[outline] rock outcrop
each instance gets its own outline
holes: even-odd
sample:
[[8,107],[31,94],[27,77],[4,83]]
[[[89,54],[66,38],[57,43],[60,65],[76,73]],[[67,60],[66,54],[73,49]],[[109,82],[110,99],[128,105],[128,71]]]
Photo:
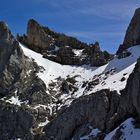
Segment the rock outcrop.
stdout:
[[31,19],[32,20],[29,20],[27,28],[27,35],[19,36],[18,34],[17,38],[18,40],[33,50],[37,52],[39,52],[44,55],[42,56],[48,59],[62,64],[71,65],[77,65],[90,64],[96,66],[100,66],[105,64],[113,58],[114,57],[107,52],[104,52],[100,50],[99,43],[96,43],[91,45],[87,45],[87,44],[80,41],[73,37],[66,36],[66,35],[54,32],[49,29],[49,28],[39,25],[35,20]]
[[[52,101],[52,97],[46,93],[46,87],[43,81],[38,77],[36,73],[41,69],[34,61],[26,57],[23,52],[19,45],[18,41],[14,38],[6,23],[2,22],[0,22],[0,127],[1,125],[0,132],[0,139],[2,140],[6,140],[20,138],[26,140],[32,140],[36,134],[31,132],[31,129],[37,128],[40,122],[45,122],[46,118],[46,117],[50,115],[50,111],[47,105]],[[47,107],[43,107],[39,106],[38,105],[42,104]],[[35,106],[39,107],[35,108]]]
[[35,21],[36,20],[30,19],[27,26],[27,37],[25,34],[23,37],[18,36],[17,39],[28,45],[28,47],[29,47],[34,50],[40,52],[46,50],[54,50],[55,48],[55,46],[61,47],[66,46],[70,46],[74,49],[81,49],[86,47],[88,45],[84,43],[83,43],[72,37],[69,37],[63,34],[57,33],[53,31],[52,31],[47,27],[42,26]]
[[122,96],[121,105],[123,106],[119,107],[122,109],[123,108],[131,114],[135,115],[139,115],[137,116],[140,117],[140,102],[139,104],[140,96],[140,58],[139,58],[136,65],[135,66],[133,73],[131,74],[128,80],[126,87],[122,92]]
[[126,32],[126,34],[122,45],[120,45],[119,50],[118,48],[117,54],[121,53],[127,49],[128,48],[136,45],[140,45],[140,8],[139,8],[137,9],[136,9],[135,13],[132,19]]
[[13,36],[12,35],[10,31],[7,27],[7,26],[4,22],[0,22],[0,72],[3,70],[8,61],[11,54],[14,49],[14,48],[16,45],[16,41],[15,41]]
[[[81,136],[86,133],[87,130],[89,126],[93,126],[94,128],[98,128],[103,131],[108,127],[108,122],[117,110],[117,109],[119,102],[119,96],[116,91],[111,92],[108,90],[104,90],[97,92],[87,96],[82,97],[72,102],[72,105],[67,109],[63,112],[50,123],[45,127],[46,136],[47,140],[53,139],[56,140],[63,140],[73,138],[76,140],[80,139],[80,135]],[[86,125],[88,125],[83,129],[82,128]],[[83,131],[79,131],[82,129]]]
[[16,139],[21,138],[25,140],[32,140],[33,138],[31,131],[31,128],[33,124],[33,117],[27,108],[20,108],[17,106],[9,105],[11,104],[1,101],[0,104],[0,127],[1,125],[0,134],[1,132],[0,139],[3,140]]
[[[46,90],[45,84],[44,84],[42,80],[38,78],[36,74],[39,70],[40,69],[34,61],[32,61],[25,56],[22,50],[19,45],[19,44],[14,38],[11,33],[6,24],[2,22],[0,25],[3,24],[3,26],[1,26],[1,31],[3,28],[4,32],[5,33],[1,33],[0,41],[2,43],[0,47],[2,49],[0,53],[1,53],[0,57],[1,65],[3,69],[1,69],[0,78],[0,96],[2,97],[15,93],[18,95],[16,96],[22,96],[24,95],[29,102],[32,103],[34,102],[34,99],[30,97],[32,96],[33,97],[35,92],[41,91],[40,92],[41,95],[46,94],[45,90]],[[26,93],[27,96],[25,96]]]

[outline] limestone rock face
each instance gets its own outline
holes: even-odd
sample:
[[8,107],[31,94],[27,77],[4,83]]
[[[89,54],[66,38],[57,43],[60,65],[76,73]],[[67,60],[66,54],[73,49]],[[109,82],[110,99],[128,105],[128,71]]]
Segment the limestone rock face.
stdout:
[[[43,55],[43,57],[53,61],[57,62],[61,64],[70,65],[77,65],[90,64],[96,66],[100,66],[105,64],[110,60],[114,57],[113,56],[106,52],[106,53],[100,50],[99,43],[96,43],[91,45],[87,45],[87,44],[80,41],[73,37],[70,37],[63,34],[52,31],[49,28],[39,25],[35,20],[31,19],[33,20],[29,20],[27,30],[27,35],[19,36],[18,34],[17,38],[20,42],[24,44],[33,50],[39,52]],[[105,56],[107,55],[108,57]]]
[[85,48],[85,50],[84,51],[87,56],[88,56],[87,59],[89,59],[89,63],[93,66],[100,66],[105,64],[109,62],[107,61],[110,60],[113,58],[113,54],[112,56],[106,51],[102,52],[101,50],[98,42],[94,43],[96,44],[91,44],[89,47]]
[[[107,126],[108,128],[108,121],[114,114],[117,110],[117,109],[119,102],[119,95],[114,91],[115,92],[111,92],[108,90],[104,90],[97,92],[87,96],[82,97],[74,101],[73,102],[70,107],[63,112],[50,123],[45,127],[46,137],[47,140],[53,139],[56,140],[62,140],[69,139],[73,137],[77,140],[81,138],[79,137],[84,134],[87,130],[89,126],[92,126],[96,128],[96,127],[102,130],[106,129]],[[80,128],[83,128],[82,131],[77,131],[82,129]],[[89,125],[85,127],[86,124],[88,124]]]
[[13,36],[6,23],[2,22],[0,22],[0,127],[1,125],[0,132],[0,139],[5,140],[20,138],[26,140],[32,140],[35,134],[31,133],[31,129],[38,127],[38,126],[40,122],[44,122],[46,120],[46,116],[49,116],[49,110],[46,106],[46,108],[38,107],[38,110],[33,107],[39,104],[42,104],[47,106],[51,101],[52,100],[51,96],[46,93],[46,86],[42,80],[37,76],[37,72],[41,69],[34,61],[30,59],[25,56],[17,41]]
[[0,22],[0,88],[1,96],[8,94],[8,90],[10,90],[10,86],[12,86],[14,80],[16,83],[16,80],[20,74],[22,70],[24,67],[25,62],[24,55],[22,51],[19,46],[18,42],[16,41],[11,33],[11,32],[8,28],[8,27],[5,22]]
[[16,43],[16,40],[15,42],[14,38],[11,33],[6,24],[7,23],[1,22],[0,23],[0,72],[2,71],[7,63],[12,52]]
[[[1,97],[9,95],[13,93],[14,92],[23,98],[23,94],[24,96],[24,100],[28,98],[29,101],[33,103],[35,99],[34,94],[36,92],[40,91],[40,94],[46,94],[45,90],[46,90],[45,84],[44,84],[42,80],[37,77],[36,74],[39,70],[40,69],[34,61],[32,61],[25,56],[22,50],[19,45],[19,43],[15,40],[10,31],[5,23],[1,22],[0,25],[1,26],[0,31],[1,36],[0,37],[1,46],[0,47],[1,51],[0,54],[0,65],[4,67],[1,68],[0,79],[0,95]],[[34,98],[30,98],[30,94],[32,97]],[[38,100],[40,99],[37,100],[40,102],[42,102]],[[2,29],[3,27],[3,31]],[[32,96],[31,94],[32,92]]]
[[31,49],[33,49],[39,51],[41,49],[49,49],[47,50],[52,49],[54,48],[53,44],[54,42],[52,37],[46,34],[46,33],[42,26],[40,26],[35,20],[31,20],[28,22],[27,31],[28,36],[27,37],[28,43],[31,47],[35,47]]
[[135,13],[130,23],[126,32],[126,33],[122,46],[121,44],[118,50],[117,53],[118,54],[130,47],[137,45],[140,45],[140,8],[136,9]]
[[139,58],[136,65],[135,64],[135,68],[133,72],[130,76],[128,80],[127,86],[126,87],[124,91],[122,92],[125,92],[128,100],[129,101],[129,105],[127,106],[127,110],[131,111],[133,113],[134,111],[139,114],[138,115],[140,118],[140,101],[139,103],[140,99],[140,58]]
[[25,140],[33,140],[33,137],[31,133],[31,127],[33,124],[33,117],[29,111],[24,108],[19,108],[16,106],[11,105],[7,103],[5,103],[1,101],[0,104],[0,127],[1,125],[0,134],[1,132],[0,139],[3,140],[16,139],[21,138]]

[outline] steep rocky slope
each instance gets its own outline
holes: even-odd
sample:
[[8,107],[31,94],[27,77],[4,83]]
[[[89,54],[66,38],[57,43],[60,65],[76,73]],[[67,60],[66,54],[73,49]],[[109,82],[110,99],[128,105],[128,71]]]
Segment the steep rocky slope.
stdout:
[[46,87],[42,80],[37,76],[37,72],[41,69],[33,60],[26,57],[23,52],[19,45],[19,44],[14,38],[7,26],[4,22],[0,22],[0,65],[1,67],[0,76],[0,127],[1,125],[0,132],[1,134],[0,139],[2,140],[17,139],[15,138],[29,139],[29,140],[33,139],[33,133],[31,133],[31,129],[35,128],[39,127],[38,126],[41,122],[45,122],[47,114],[49,116],[50,109],[46,107],[40,107],[36,108],[34,107],[40,104],[45,104],[47,105],[52,101],[52,97],[46,93]]
[[20,42],[24,44],[33,50],[37,52],[39,52],[44,55],[42,56],[50,60],[60,63],[60,64],[75,65],[90,64],[96,66],[100,66],[105,64],[114,57],[107,52],[105,50],[104,52],[100,50],[99,44],[97,41],[95,44],[87,45],[87,44],[80,41],[73,37],[66,36],[66,35],[54,32],[49,29],[49,28],[39,25],[35,20],[31,19],[32,20],[29,20],[27,28],[27,35],[19,36],[18,34],[17,38]]
[[[50,123],[45,127],[46,137],[48,139],[60,140],[63,139],[68,139],[72,138],[77,140],[80,139],[80,136],[90,131],[90,127],[97,128],[101,130],[99,131],[104,131],[107,127],[111,127],[107,125],[112,125],[108,123],[112,116],[116,113],[119,102],[119,95],[114,91],[110,92],[109,90],[102,90],[100,91],[87,96],[82,97],[72,102],[72,105],[59,115]],[[103,138],[103,135],[100,135],[101,138]]]
[[[58,111],[57,117],[48,124],[45,129],[46,133],[46,137],[50,138],[50,137],[54,136],[54,139],[66,139],[74,137],[74,139],[79,139],[89,132],[89,134],[93,127],[93,131],[97,129],[97,125],[100,132],[96,138],[102,139],[105,137],[106,133],[110,131],[117,126],[126,119],[133,116],[137,115],[134,110],[133,106],[129,100],[127,100],[128,96],[119,95],[121,90],[125,88],[126,83],[127,79],[133,70],[135,66],[137,58],[140,56],[140,47],[138,46],[131,47],[128,51],[132,53],[130,56],[125,58],[119,59],[117,57],[112,60],[108,64],[101,67],[91,67],[87,65],[77,67],[61,65],[54,62],[48,60],[44,58],[39,54],[30,50],[22,45],[21,46],[24,52],[28,57],[33,58],[35,62],[36,62],[42,67],[44,67],[44,71],[39,72],[38,76],[46,83],[47,91],[52,95],[56,102],[52,105],[57,106]],[[97,119],[100,117],[92,117],[97,113],[98,116],[98,112],[103,121]],[[97,91],[103,89],[111,89],[109,90],[103,90],[93,94],[93,92]],[[69,108],[63,108],[65,105],[70,106]],[[128,107],[128,103],[130,106],[130,108],[125,108]],[[77,98],[79,98],[73,102],[72,101]],[[103,105],[100,104],[100,99]],[[94,104],[95,100],[98,102]],[[112,90],[118,90],[116,92]],[[99,107],[97,107],[98,104],[99,103]],[[93,108],[93,111],[90,110]],[[84,96],[80,98],[80,96]],[[96,125],[94,124],[96,121]],[[82,114],[79,116],[77,115]]]
[[118,48],[117,54],[121,53],[127,49],[128,48],[133,46],[138,45],[140,44],[140,8],[136,9],[135,13],[132,19],[131,20],[131,21],[127,29],[124,40],[122,45],[120,45],[119,50]]

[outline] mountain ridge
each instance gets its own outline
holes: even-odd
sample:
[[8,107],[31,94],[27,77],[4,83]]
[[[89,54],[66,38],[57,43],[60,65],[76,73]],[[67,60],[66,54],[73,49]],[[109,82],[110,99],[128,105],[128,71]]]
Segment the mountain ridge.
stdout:
[[[105,54],[100,49],[98,42],[91,46],[87,46],[80,48],[74,48],[74,46],[66,46],[68,42],[62,39],[62,44],[59,39],[55,40],[44,31],[48,30],[50,29],[45,29],[33,20],[29,22],[29,27],[34,29],[28,29],[27,36],[17,36],[18,42],[13,36],[8,26],[4,22],[0,22],[0,62],[1,66],[0,73],[0,134],[0,140],[64,140],[70,139],[75,140],[91,139],[96,140],[109,140],[113,139],[117,140],[133,138],[139,140],[140,130],[139,122],[140,118],[140,106],[139,102],[140,98],[139,92],[140,86],[140,47],[139,43],[131,44],[133,46],[126,47],[127,51],[120,51],[119,54],[113,57],[109,54]],[[79,63],[79,55],[82,56],[81,52],[87,54],[88,61]],[[58,63],[56,60],[48,58],[52,54],[57,57],[61,54],[61,59]],[[61,44],[58,48],[49,42]],[[62,35],[54,33],[58,38]],[[49,47],[52,45],[52,48],[46,48],[47,42]],[[44,51],[46,53],[50,52],[50,54],[44,55]],[[140,21],[136,20],[138,25],[139,25]],[[59,53],[54,54],[54,50]],[[136,13],[140,14],[137,9]],[[71,65],[73,64],[80,64],[78,65]],[[74,56],[73,60],[70,59]],[[62,60],[66,60],[63,63]],[[74,43],[67,41],[72,44]]]
[[114,57],[110,54],[106,51],[102,52],[97,41],[95,44],[91,44],[89,45],[80,41],[73,37],[70,37],[66,35],[61,33],[57,33],[53,31],[52,31],[47,27],[42,26],[34,20],[32,19],[28,21],[27,30],[27,35],[19,36],[18,34],[17,38],[19,41],[33,50],[42,54],[43,56],[44,57],[48,59],[56,62],[61,64],[70,65],[77,65],[90,64],[94,66],[100,66],[105,64]]

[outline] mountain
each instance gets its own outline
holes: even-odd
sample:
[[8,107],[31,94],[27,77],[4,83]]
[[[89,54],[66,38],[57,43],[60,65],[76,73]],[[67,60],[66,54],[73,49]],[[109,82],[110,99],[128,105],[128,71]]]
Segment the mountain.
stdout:
[[[139,23],[140,9],[137,9],[126,33],[125,41],[127,45],[123,48],[114,56],[105,51],[101,51],[98,41],[94,45],[89,45],[80,41],[75,38],[71,37],[52,31],[48,28],[40,25],[34,20],[29,20],[27,30],[27,35],[20,36],[18,35],[16,40],[5,22],[0,22],[0,140],[139,140],[140,134],[140,67],[140,43],[135,41],[139,39],[137,32],[140,32]],[[131,32],[128,31],[132,25]]]
[[30,19],[27,26],[27,35],[19,36],[18,34],[17,38],[20,42],[27,46],[31,49],[42,54],[43,56],[44,57],[48,59],[56,62],[61,64],[72,65],[77,65],[90,64],[94,66],[100,66],[105,64],[113,58],[113,56],[106,51],[104,51],[104,52],[100,50],[99,43],[97,42],[94,44],[87,45],[87,44],[80,41],[73,37],[66,36],[66,35],[61,33],[57,33],[51,30],[47,27],[42,26],[35,21],[36,20]]
[[123,44],[121,44],[117,52],[117,54],[118,54],[124,51],[128,48],[133,46],[138,45],[140,44],[140,8],[136,9],[136,10],[132,19],[131,20],[131,21],[127,29],[126,34],[124,39]]

